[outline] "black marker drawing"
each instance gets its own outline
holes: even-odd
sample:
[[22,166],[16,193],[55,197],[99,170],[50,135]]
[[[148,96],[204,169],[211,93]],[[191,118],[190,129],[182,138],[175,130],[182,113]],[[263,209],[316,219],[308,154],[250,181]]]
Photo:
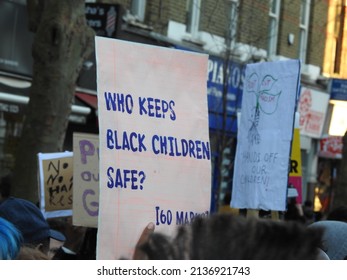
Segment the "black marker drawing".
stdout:
[[267,115],[271,115],[275,113],[278,107],[279,99],[282,92],[280,91],[277,93],[273,93],[273,87],[277,80],[273,76],[269,75],[265,75],[260,82],[257,73],[252,73],[249,77],[246,82],[246,87],[247,91],[255,94],[256,100],[256,104],[254,108],[253,107],[254,112],[252,113],[250,121],[251,125],[248,132],[248,140],[251,145],[260,144],[261,140],[260,134],[258,130],[260,120],[260,112],[261,112]]

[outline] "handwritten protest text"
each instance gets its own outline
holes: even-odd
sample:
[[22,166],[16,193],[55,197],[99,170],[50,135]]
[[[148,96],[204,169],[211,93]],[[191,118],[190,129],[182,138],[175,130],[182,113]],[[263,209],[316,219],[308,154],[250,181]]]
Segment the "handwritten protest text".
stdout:
[[274,163],[275,165],[279,157],[279,153],[263,153],[256,151],[250,152],[252,151],[246,151],[241,153],[241,157],[243,164],[248,165],[248,169],[244,169],[244,173],[240,175],[240,184],[253,184],[267,186],[269,185],[270,178],[270,174]]
[[[209,142],[204,142],[200,140],[181,139],[171,136],[152,135],[150,142],[150,147],[153,153],[157,155],[160,154],[178,157],[188,157],[198,159],[210,160],[210,149]],[[107,129],[106,134],[106,144],[108,149],[113,150],[125,150],[133,152],[143,152],[147,151],[146,135],[140,133],[124,131],[120,132],[116,130]]]
[[165,224],[168,225],[172,224],[172,222],[177,225],[189,224],[192,222],[194,218],[202,216],[208,216],[210,211],[206,211],[202,213],[198,213],[191,211],[169,210],[164,210],[162,209],[158,206],[155,207],[156,220],[155,222],[157,226],[161,224]]
[[108,167],[106,173],[107,171],[107,176],[108,180],[107,185],[108,188],[129,188],[133,190],[137,190],[138,189],[142,190],[143,188],[143,184],[145,180],[146,176],[144,171],[140,171],[133,169],[134,170],[124,169],[123,170],[119,168],[115,169],[114,167]]
[[[176,120],[176,114],[174,110],[175,104],[173,100],[168,101],[156,98],[148,97],[139,97],[137,105],[139,115],[145,115],[149,117],[160,118],[164,119],[168,117],[173,121]],[[134,102],[133,98],[131,94],[127,94],[110,92],[104,92],[104,94],[106,105],[106,109],[109,111],[116,111],[129,114],[132,114],[134,109]]]
[[70,166],[70,162],[68,162],[68,159],[54,159],[46,161],[48,162],[46,173],[47,171],[47,177],[48,175],[46,182],[45,182],[48,194],[48,201],[46,201],[46,207],[67,207],[72,205],[72,177],[67,176],[70,175],[64,170],[69,170]]

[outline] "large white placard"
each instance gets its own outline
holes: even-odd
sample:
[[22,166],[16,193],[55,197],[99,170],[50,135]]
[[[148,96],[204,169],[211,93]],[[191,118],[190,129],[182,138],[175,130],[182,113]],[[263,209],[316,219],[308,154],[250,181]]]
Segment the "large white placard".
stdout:
[[238,138],[234,172],[231,206],[237,208],[257,209],[281,211],[285,210],[289,168],[290,147],[293,133],[295,105],[297,96],[300,73],[300,62],[296,60],[283,61],[252,64],[246,65],[245,79],[242,103],[240,125],[238,129]]
[[100,201],[98,227],[97,259],[108,259],[131,258],[136,243],[142,231],[150,221],[157,225],[155,230],[169,235],[174,233],[177,225],[190,222],[195,215],[207,215],[210,209],[211,189],[211,175],[210,148],[208,128],[207,93],[207,55],[104,38],[96,37],[97,80],[99,119],[100,171]]

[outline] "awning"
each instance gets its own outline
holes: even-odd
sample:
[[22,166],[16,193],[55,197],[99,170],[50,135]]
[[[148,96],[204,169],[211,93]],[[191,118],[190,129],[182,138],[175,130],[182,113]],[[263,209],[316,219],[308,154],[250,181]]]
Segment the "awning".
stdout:
[[[18,104],[22,104],[26,105],[29,101],[29,97],[25,96],[18,95],[9,93],[1,92],[0,93],[0,101],[10,102],[11,103]],[[88,115],[91,111],[92,110],[88,107],[75,105],[72,105],[72,113],[84,115]]]
[[97,97],[96,95],[84,93],[78,92],[76,92],[75,95],[76,97],[91,107],[97,109],[98,106]]

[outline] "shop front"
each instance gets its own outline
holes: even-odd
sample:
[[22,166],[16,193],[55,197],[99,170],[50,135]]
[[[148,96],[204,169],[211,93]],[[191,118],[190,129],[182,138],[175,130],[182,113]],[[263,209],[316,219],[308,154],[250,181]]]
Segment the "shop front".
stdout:
[[324,127],[328,114],[328,107],[330,95],[325,90],[305,84],[302,84],[297,110],[299,114],[299,123],[301,150],[302,172],[302,197],[302,203],[308,201],[313,203],[315,198],[315,193],[318,182],[317,177],[317,172],[319,163],[318,148],[319,143],[324,131]]
[[345,204],[347,198],[343,189],[346,180],[346,176],[343,171],[343,164],[345,164],[345,159],[343,159],[343,142],[347,129],[347,119],[346,115],[347,105],[347,80],[343,79],[331,79],[329,86],[330,97],[329,106],[329,115],[327,119],[325,132],[319,143],[319,149],[318,154],[319,158],[317,175],[318,179],[318,187],[315,191],[316,197],[322,212],[326,213],[332,210],[337,205]]

